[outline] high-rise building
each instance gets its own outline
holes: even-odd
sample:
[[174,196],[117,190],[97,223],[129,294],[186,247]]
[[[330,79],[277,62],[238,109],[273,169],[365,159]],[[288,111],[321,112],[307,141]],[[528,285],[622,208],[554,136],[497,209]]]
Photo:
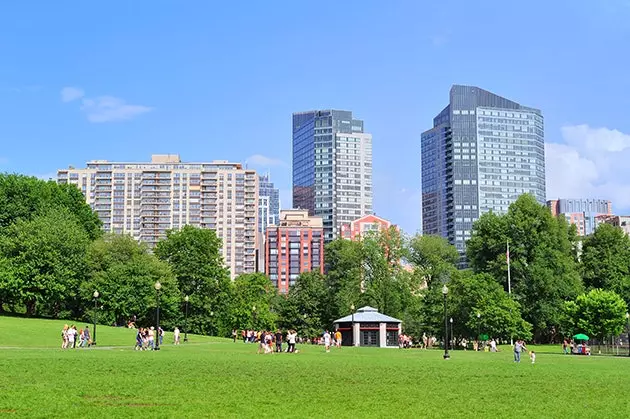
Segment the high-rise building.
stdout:
[[205,163],[182,163],[178,155],[153,155],[150,163],[114,162],[99,160],[88,162],[85,169],[70,168],[58,170],[58,182],[74,184],[84,193],[87,202],[100,217],[105,231],[120,234],[129,234],[153,247],[165,234],[166,230],[180,228],[189,225],[212,229],[223,242],[222,250],[223,258],[233,277],[243,273],[256,272],[256,260],[258,228],[258,176],[254,170],[243,169],[242,164],[217,161]]
[[433,128],[423,133],[421,138],[422,186],[422,226],[424,234],[432,234],[444,236],[463,253],[465,248],[465,241],[469,239],[473,223],[481,214],[491,211],[498,214],[505,213],[510,205],[522,194],[531,193],[543,206],[545,202],[545,170],[543,117],[540,110],[523,106],[517,103],[476,87],[455,85],[451,88],[449,104],[433,119]]
[[372,200],[372,136],[364,132],[363,121],[354,119],[351,111],[331,110],[293,113],[293,157],[292,161],[293,181],[293,208],[307,209],[310,215],[322,216],[325,240],[330,241],[339,236],[341,226],[373,211]]
[[352,222],[348,224],[341,225],[341,237],[345,239],[354,240],[358,240],[366,233],[372,231],[383,231],[389,229],[393,224],[389,221],[375,215],[367,215],[352,221]]
[[290,286],[294,284],[300,273],[312,271],[324,273],[324,250],[323,225],[321,217],[310,217],[307,210],[283,210],[280,214],[280,221],[278,225],[271,226],[266,230],[265,251],[265,272],[281,293],[287,293]]
[[270,174],[259,175],[259,205],[258,210],[259,214],[258,223],[258,230],[263,236],[268,226],[273,225],[277,225],[279,221],[280,207],[279,189],[275,188],[274,184],[270,179]]
[[576,226],[578,235],[583,236],[589,235],[593,233],[596,227],[596,217],[604,215],[612,215],[612,206],[611,201],[600,199],[559,199],[547,201],[547,205],[550,209],[553,216],[563,215],[569,223]]

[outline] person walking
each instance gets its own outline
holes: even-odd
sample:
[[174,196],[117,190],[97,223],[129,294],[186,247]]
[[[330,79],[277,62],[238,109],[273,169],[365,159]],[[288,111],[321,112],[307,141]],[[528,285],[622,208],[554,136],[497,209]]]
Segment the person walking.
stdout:
[[323,335],[323,338],[326,352],[330,352],[331,340],[331,336],[328,330],[326,330]]
[[234,329],[232,331],[231,337],[232,335],[233,341],[235,344],[237,340],[237,331],[238,330]]
[[83,332],[84,334],[84,342],[83,340],[84,346],[90,347],[92,342],[91,341],[91,337],[89,329],[88,325],[87,327],[86,325]]
[[522,340],[518,340],[515,342],[514,349],[514,362],[519,363],[520,363],[520,358],[522,350],[523,351],[527,351],[527,349],[525,346],[524,342]]
[[174,345],[179,345],[180,343],[180,331],[178,327],[175,327],[173,334],[174,338]]
[[287,334],[288,350],[287,352],[291,353],[295,353],[295,349],[296,339],[297,335],[294,330],[290,330]]
[[282,350],[283,336],[280,330],[281,329],[278,329],[275,335],[275,346],[276,352],[280,352],[281,354]]
[[64,349],[66,349],[68,344],[68,330],[69,328],[67,324],[63,327],[61,334],[62,340],[62,344],[61,348]]

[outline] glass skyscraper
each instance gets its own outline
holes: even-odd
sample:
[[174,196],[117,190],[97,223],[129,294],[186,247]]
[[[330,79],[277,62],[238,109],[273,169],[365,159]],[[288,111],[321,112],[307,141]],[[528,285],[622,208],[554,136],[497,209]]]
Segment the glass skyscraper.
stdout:
[[293,208],[307,209],[310,215],[322,216],[325,241],[331,241],[339,235],[341,226],[372,212],[372,139],[370,134],[364,133],[362,120],[354,119],[351,111],[331,110],[319,110],[293,113],[292,166],[293,196]]
[[258,210],[259,214],[258,221],[258,231],[264,235],[268,226],[273,225],[279,225],[280,206],[279,189],[275,188],[274,183],[271,182],[269,173],[264,175],[259,175],[259,203]]
[[524,106],[477,87],[456,85],[451,88],[449,104],[433,119],[433,128],[423,133],[421,139],[422,189],[422,222],[423,234],[433,234],[445,237],[462,253],[465,249],[465,241],[470,238],[473,223],[485,212],[505,213],[511,203],[524,193],[531,193],[541,204],[545,205],[545,170],[543,117],[540,110]]

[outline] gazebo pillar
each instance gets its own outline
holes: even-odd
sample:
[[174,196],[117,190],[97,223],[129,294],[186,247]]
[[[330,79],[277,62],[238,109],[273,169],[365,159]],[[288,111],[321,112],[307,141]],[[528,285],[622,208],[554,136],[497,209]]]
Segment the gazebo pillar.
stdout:
[[379,346],[382,348],[387,347],[387,331],[386,327],[387,323],[383,322],[379,323]]
[[354,346],[360,346],[360,324],[361,323],[357,322],[353,324],[353,328],[352,332],[353,334],[353,338]]

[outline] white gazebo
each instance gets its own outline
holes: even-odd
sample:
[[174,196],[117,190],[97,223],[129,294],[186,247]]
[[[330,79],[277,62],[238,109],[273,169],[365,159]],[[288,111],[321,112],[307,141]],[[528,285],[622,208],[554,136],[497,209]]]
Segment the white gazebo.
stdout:
[[342,334],[342,345],[347,346],[395,347],[398,347],[398,337],[401,332],[401,320],[380,313],[373,307],[365,306],[359,309],[354,313],[334,321],[334,328],[339,330]]

